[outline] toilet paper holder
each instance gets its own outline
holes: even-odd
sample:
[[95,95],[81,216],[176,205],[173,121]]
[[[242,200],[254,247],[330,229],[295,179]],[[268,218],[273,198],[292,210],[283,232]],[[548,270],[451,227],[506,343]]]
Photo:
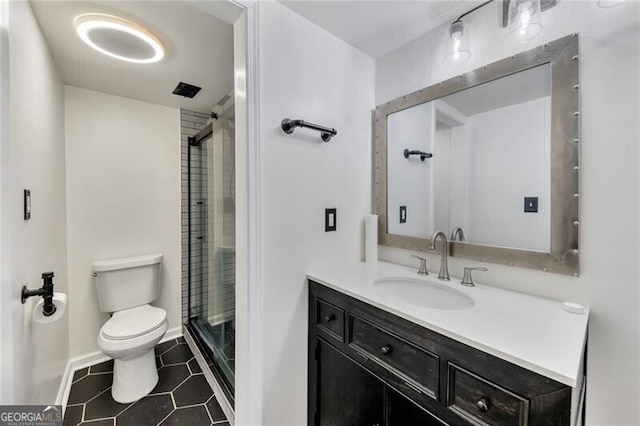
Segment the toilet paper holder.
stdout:
[[40,289],[30,290],[25,286],[22,287],[21,298],[22,304],[26,303],[27,299],[33,296],[40,296],[44,299],[43,310],[43,315],[47,318],[56,312],[57,308],[53,301],[54,295],[54,285],[53,280],[54,276],[54,272],[44,272],[42,275],[43,285]]

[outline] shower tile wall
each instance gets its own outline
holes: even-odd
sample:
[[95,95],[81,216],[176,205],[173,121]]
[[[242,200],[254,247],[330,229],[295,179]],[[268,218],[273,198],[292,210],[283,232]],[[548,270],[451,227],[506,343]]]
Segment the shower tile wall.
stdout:
[[[188,272],[188,191],[188,172],[187,165],[188,137],[197,134],[206,124],[209,115],[188,110],[181,109],[181,147],[182,219],[182,320],[185,325],[188,321],[188,301],[189,297]],[[205,242],[207,211],[207,200],[192,197],[192,243],[194,247],[192,254],[192,292],[191,296],[192,304],[192,311],[198,312],[208,305],[208,293],[206,284],[208,280],[208,248]],[[203,143],[200,148],[192,149],[191,155],[192,179],[192,194],[207,194],[207,144]],[[194,285],[201,282],[203,285]]]

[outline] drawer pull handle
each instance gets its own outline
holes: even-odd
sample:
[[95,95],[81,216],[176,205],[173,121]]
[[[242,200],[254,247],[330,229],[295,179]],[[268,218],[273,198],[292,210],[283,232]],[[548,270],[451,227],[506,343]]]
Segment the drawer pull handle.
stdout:
[[477,401],[476,405],[478,409],[482,412],[486,412],[489,410],[490,406],[491,405],[489,400],[486,398],[481,398],[481,399]]
[[420,394],[424,393],[415,385],[414,385],[407,381],[405,381],[405,385],[413,390],[419,394]]
[[325,322],[329,323],[330,322],[334,321],[336,318],[334,314],[329,314],[331,315],[328,315],[324,318]]
[[387,355],[392,352],[393,349],[391,345],[386,345],[381,348],[381,352],[383,355]]

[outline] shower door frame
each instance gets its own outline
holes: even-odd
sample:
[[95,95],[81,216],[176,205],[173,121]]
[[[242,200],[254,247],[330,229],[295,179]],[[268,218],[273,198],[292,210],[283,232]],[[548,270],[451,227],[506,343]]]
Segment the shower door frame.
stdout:
[[207,125],[195,135],[188,137],[187,150],[187,247],[187,286],[188,290],[187,305],[187,322],[186,326],[201,352],[204,356],[211,371],[231,405],[235,406],[235,382],[232,386],[224,374],[223,374],[214,357],[213,351],[208,342],[203,338],[199,329],[192,324],[192,316],[191,314],[192,306],[192,224],[191,181],[192,177],[191,164],[191,149],[206,141],[206,139],[212,136],[214,128],[214,121]]

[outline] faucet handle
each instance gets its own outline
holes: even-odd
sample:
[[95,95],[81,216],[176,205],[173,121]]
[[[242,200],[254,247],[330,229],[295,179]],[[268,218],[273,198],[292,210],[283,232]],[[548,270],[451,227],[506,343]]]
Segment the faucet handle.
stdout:
[[428,272],[426,264],[426,259],[422,257],[415,255],[411,255],[412,258],[415,258],[419,260],[420,262],[419,269],[417,273],[421,275],[428,275]]
[[476,285],[473,281],[472,275],[472,271],[476,270],[481,271],[488,271],[488,269],[484,267],[465,267],[464,270],[463,280],[461,282],[462,285],[469,287],[473,287]]

